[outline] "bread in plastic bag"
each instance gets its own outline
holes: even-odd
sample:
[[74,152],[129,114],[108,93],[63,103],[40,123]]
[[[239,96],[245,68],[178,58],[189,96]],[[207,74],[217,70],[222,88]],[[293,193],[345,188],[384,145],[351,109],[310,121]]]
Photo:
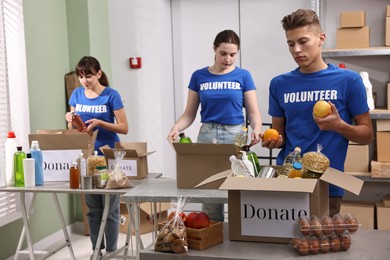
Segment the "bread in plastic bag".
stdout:
[[121,170],[120,163],[120,162],[124,157],[126,153],[124,150],[116,150],[114,151],[115,161],[115,166],[113,171],[109,173],[109,178],[106,185],[105,189],[114,189],[129,188],[131,187],[130,182],[125,173]]
[[179,254],[188,254],[188,243],[185,225],[182,220],[179,213],[184,209],[185,200],[183,197],[179,197],[176,206],[174,207],[175,213],[173,217],[169,220],[167,222],[159,231],[154,247],[154,251],[167,252],[173,252]]

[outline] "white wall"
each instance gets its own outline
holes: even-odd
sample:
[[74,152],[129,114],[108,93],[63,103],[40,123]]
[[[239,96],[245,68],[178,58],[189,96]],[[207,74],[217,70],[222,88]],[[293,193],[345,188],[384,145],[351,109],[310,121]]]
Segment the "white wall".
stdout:
[[[236,64],[251,71],[258,89],[259,105],[264,122],[270,123],[271,119],[268,115],[268,86],[272,77],[291,70],[296,67],[288,51],[284,33],[280,22],[283,17],[299,8],[311,8],[311,0],[262,0],[148,0],[109,0],[109,14],[112,67],[112,86],[120,91],[125,101],[126,111],[130,125],[130,132],[122,141],[148,141],[149,149],[157,151],[149,157],[149,167],[151,172],[161,172],[166,176],[175,177],[175,154],[166,139],[171,126],[184,110],[187,97],[187,86],[193,70],[206,66],[212,65],[214,56],[212,46],[216,34],[223,29],[233,29],[240,35],[242,44],[239,59]],[[386,6],[390,1],[380,0],[327,0],[322,2],[320,16],[324,29],[327,34],[327,48],[335,47],[335,34],[341,11],[367,10],[367,23],[371,28],[371,46],[384,46],[384,18]],[[387,57],[378,58],[361,57],[340,59],[352,69],[359,70],[366,69],[373,77],[374,90],[377,81],[379,87],[389,80],[389,62]],[[143,68],[138,70],[129,70],[128,59],[132,56],[142,56]],[[195,140],[200,125],[198,116],[195,123],[185,132]],[[267,155],[269,151],[258,145],[254,150],[260,155]]]

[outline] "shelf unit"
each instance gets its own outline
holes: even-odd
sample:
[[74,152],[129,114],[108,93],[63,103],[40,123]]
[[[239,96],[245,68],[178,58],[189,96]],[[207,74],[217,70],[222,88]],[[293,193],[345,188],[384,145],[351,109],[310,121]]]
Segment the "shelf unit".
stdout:
[[324,49],[322,52],[324,58],[341,57],[365,56],[383,56],[390,55],[390,47],[368,47],[370,48],[349,49]]

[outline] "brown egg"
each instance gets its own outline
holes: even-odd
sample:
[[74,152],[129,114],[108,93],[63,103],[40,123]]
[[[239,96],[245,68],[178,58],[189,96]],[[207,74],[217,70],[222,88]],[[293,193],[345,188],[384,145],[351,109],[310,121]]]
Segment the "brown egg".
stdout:
[[332,218],[328,215],[324,215],[321,220],[322,228],[322,230],[323,234],[328,235],[332,234],[333,230],[334,232],[334,227]]
[[348,234],[344,234],[344,236],[343,234],[340,240],[341,240],[341,248],[346,251],[350,248],[351,244],[351,239],[349,235]]
[[308,254],[309,253],[309,249],[308,244],[306,240],[302,240],[301,243],[298,244],[298,246],[297,250],[300,255],[304,256]]
[[356,218],[356,217],[351,214],[346,214],[344,218],[344,222],[347,230],[352,233],[357,231],[358,227],[358,222]]
[[338,252],[340,250],[341,246],[340,241],[338,237],[339,236],[332,236],[330,240],[330,249],[334,252]]
[[298,221],[299,228],[302,234],[305,235],[309,235],[310,233],[310,224],[309,219],[305,216],[301,216]]
[[313,234],[314,235],[318,237],[322,235],[322,226],[320,220],[316,215],[312,215],[310,222],[310,227]]
[[291,240],[291,245],[295,248],[297,249],[298,248],[298,244],[301,242],[302,238],[298,237],[294,238]]
[[319,251],[322,253],[328,253],[330,249],[330,243],[327,237],[326,236],[322,236],[319,243],[320,247]]
[[309,252],[312,254],[318,254],[319,252],[319,248],[320,248],[318,239],[316,237],[312,237],[309,241]]
[[345,225],[343,217],[339,214],[337,214],[333,216],[333,220],[334,230],[335,234],[339,235],[343,233],[345,230]]

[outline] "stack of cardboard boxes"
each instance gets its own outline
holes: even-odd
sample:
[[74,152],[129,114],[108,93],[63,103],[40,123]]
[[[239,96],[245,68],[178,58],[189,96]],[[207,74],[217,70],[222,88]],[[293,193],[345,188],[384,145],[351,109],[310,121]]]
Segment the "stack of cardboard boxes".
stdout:
[[376,134],[377,154],[377,161],[371,160],[371,178],[390,178],[390,120],[385,119],[381,119],[376,121],[376,126],[377,130]]
[[361,48],[366,48],[370,47],[370,31],[368,26],[366,26],[366,19],[364,11],[353,11],[349,12],[341,12],[340,17],[340,27],[337,31],[336,42],[336,48],[340,49]]
[[390,46],[390,5],[388,5],[387,8],[386,16],[385,37],[385,46]]
[[390,230],[390,222],[388,221],[388,217],[390,213],[390,196],[384,196],[382,200],[382,201],[376,203],[377,219],[377,229],[380,230]]

